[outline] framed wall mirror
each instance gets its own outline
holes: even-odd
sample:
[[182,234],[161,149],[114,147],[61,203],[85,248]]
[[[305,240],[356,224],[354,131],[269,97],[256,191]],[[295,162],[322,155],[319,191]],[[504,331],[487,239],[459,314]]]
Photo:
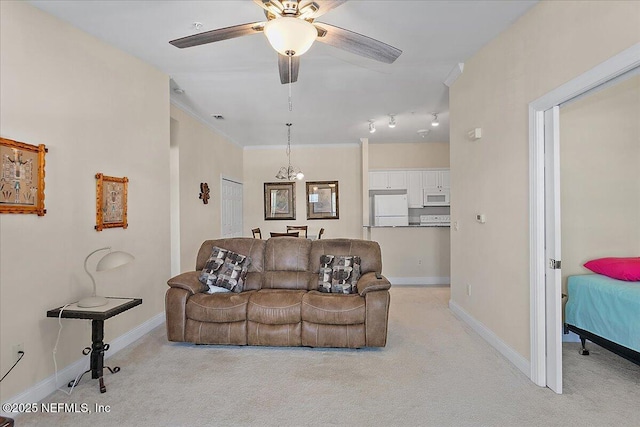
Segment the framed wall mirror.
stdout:
[[307,219],[339,219],[339,202],[338,181],[319,181],[311,182],[306,182]]

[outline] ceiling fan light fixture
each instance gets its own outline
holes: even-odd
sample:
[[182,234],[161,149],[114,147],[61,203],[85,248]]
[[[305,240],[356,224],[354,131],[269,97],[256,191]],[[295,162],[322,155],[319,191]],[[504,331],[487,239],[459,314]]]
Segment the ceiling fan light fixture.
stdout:
[[318,33],[314,25],[302,19],[290,17],[281,17],[268,21],[265,25],[263,31],[272,47],[281,54],[287,56],[300,56],[309,50],[316,38]]

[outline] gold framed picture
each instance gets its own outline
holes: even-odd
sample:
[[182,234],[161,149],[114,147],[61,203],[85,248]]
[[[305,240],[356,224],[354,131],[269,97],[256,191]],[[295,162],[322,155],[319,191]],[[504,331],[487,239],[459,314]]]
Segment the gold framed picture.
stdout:
[[288,182],[284,183],[264,183],[264,220],[291,220],[296,218],[295,205],[295,182]]
[[35,214],[39,216],[45,215],[44,200],[45,153],[49,150],[42,144],[36,146],[0,137],[0,213]]
[[311,182],[306,182],[307,219],[339,219],[339,202],[338,181],[321,181]]
[[127,218],[127,191],[128,177],[119,178],[104,175],[98,172],[95,176],[96,180],[96,223],[95,230],[100,231],[106,228],[114,228],[121,227],[125,229],[128,227]]

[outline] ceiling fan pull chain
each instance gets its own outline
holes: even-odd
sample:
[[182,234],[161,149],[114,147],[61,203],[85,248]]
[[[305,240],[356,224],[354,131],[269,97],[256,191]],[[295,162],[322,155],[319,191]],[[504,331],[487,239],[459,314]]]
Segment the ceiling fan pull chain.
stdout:
[[289,111],[292,111],[292,55],[290,54],[288,55],[289,63]]

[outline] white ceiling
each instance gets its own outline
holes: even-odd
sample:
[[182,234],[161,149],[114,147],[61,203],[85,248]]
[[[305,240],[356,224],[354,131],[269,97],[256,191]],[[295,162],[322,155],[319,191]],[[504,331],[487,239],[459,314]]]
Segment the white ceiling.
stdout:
[[[180,50],[169,44],[170,40],[212,29],[265,20],[263,10],[251,0],[231,1],[61,1],[46,0],[29,3],[166,72],[185,93],[181,95],[171,92],[171,99],[200,118],[217,131],[241,146],[282,145],[286,143],[286,122],[292,123],[292,144],[356,143],[365,136],[372,142],[449,142],[448,88],[442,83],[457,63],[464,62],[534,5],[537,1],[464,1],[379,1],[351,0],[317,19],[368,36],[401,49],[404,53],[392,64],[384,64],[317,42],[302,56],[298,81],[292,85],[293,112],[288,109],[288,86],[280,84],[276,54],[262,33]],[[438,128],[431,128],[431,112],[438,112],[441,124]],[[397,125],[393,130],[387,127],[389,113],[396,114]],[[377,133],[368,133],[368,120],[376,120]],[[423,139],[416,131],[427,128],[433,130]],[[211,114],[222,114],[225,120],[215,120]],[[195,30],[193,22],[202,22],[203,28]]]

